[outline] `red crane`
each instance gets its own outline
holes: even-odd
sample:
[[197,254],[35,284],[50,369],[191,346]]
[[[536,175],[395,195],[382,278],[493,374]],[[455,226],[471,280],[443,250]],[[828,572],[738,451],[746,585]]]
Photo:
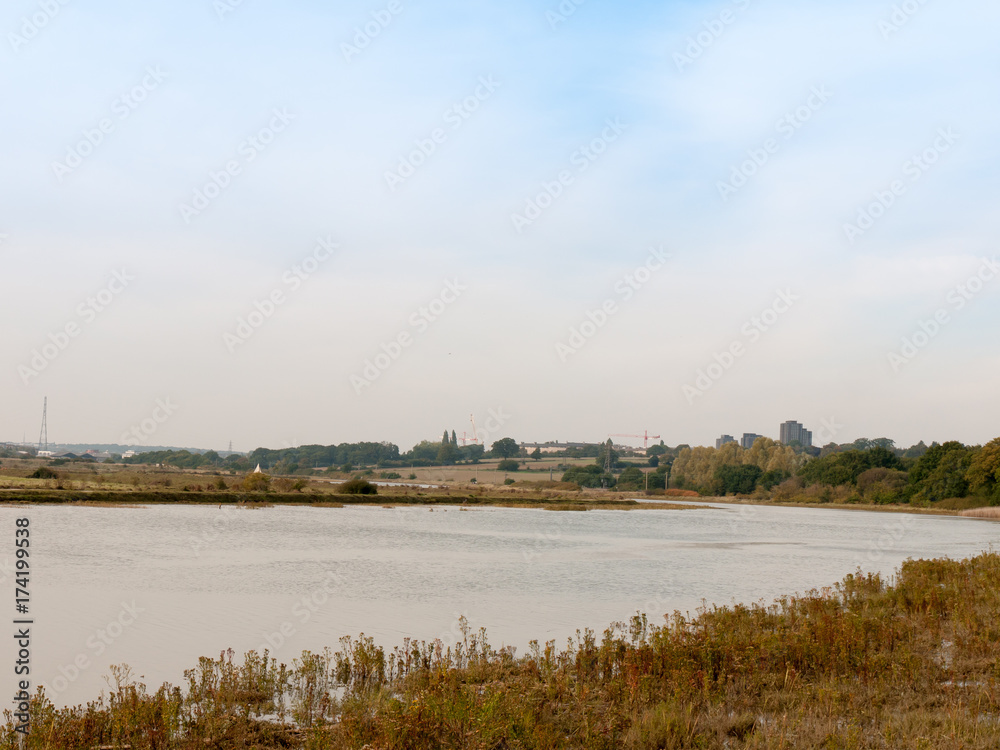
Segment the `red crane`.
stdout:
[[471,437],[467,433],[463,431],[462,442],[464,446],[470,443],[477,445],[482,442],[478,436],[474,419],[474,415],[470,415],[470,419],[473,431]]
[[644,442],[644,450],[648,449],[648,439],[660,439],[661,436],[657,435],[650,435],[647,430],[642,434],[613,434],[608,437],[622,437],[643,438]]

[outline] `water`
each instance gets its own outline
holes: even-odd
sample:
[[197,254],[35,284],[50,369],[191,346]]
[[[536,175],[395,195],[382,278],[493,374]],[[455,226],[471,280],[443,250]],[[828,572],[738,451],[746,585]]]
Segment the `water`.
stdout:
[[[522,654],[531,639],[564,641],[584,626],[598,631],[641,610],[658,622],[664,613],[693,610],[702,603],[752,602],[829,585],[858,568],[892,573],[907,557],[967,557],[988,548],[1000,531],[995,523],[960,518],[774,507],[712,506],[691,510],[556,512],[542,510],[348,507],[342,508],[279,507],[250,510],[210,507],[85,508],[57,507],[0,508],[8,551],[0,550],[5,572],[13,568],[14,518],[29,515],[32,535],[32,685],[42,682],[57,703],[78,703],[98,696],[110,664],[128,663],[151,689],[166,680],[178,685],[199,656],[266,647],[287,663],[303,651],[338,645],[339,637],[363,632],[392,647],[406,636],[455,642],[460,614],[475,628],[486,627],[493,645],[515,645]],[[13,695],[14,642],[0,638],[0,672]],[[14,580],[8,573],[2,587],[13,615]]]

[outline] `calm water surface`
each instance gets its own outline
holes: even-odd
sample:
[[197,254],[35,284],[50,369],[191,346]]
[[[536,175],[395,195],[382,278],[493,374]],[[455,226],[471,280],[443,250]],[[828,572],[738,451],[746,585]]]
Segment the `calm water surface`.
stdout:
[[[342,508],[275,507],[255,510],[159,506],[134,508],[31,507],[27,509],[0,508],[9,541],[5,572],[12,563],[14,518],[28,514],[32,531],[33,676],[60,704],[90,700],[104,688],[109,664],[129,663],[151,688],[168,679],[176,685],[200,656],[265,647],[286,663],[305,650],[337,645],[340,637],[364,632],[385,645],[397,645],[406,636],[455,642],[458,615],[465,615],[474,628],[486,627],[493,645],[515,645],[522,654],[530,639],[563,641],[581,627],[598,631],[641,610],[659,622],[664,613],[693,610],[701,603],[753,602],[831,584],[858,568],[892,573],[907,557],[967,557],[988,548],[997,539],[1000,525],[971,519],[794,508],[719,506],[688,510],[558,512],[514,509]],[[0,656],[10,666],[16,658],[9,639],[1,639]],[[9,575],[4,582],[12,608],[14,582]],[[13,693],[12,668],[0,667],[8,682]]]

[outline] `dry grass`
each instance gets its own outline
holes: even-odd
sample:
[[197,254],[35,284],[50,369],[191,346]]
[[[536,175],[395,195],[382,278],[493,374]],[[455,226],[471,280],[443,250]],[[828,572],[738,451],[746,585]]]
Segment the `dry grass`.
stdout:
[[979,508],[969,509],[960,511],[959,514],[964,517],[988,519],[1000,519],[1000,507],[983,507]]
[[[366,637],[342,639],[338,652],[305,653],[288,667],[251,651],[240,665],[228,654],[205,660],[188,672],[186,690],[165,686],[151,694],[124,670],[116,670],[110,693],[85,706],[58,710],[40,692],[33,700],[34,724],[24,747],[30,750],[108,747],[136,750],[188,750],[194,748],[291,748],[315,750],[557,750],[608,750],[820,748],[915,750],[926,748],[993,749],[1000,746],[1000,555],[989,553],[964,561],[933,560],[907,561],[891,585],[876,575],[851,575],[832,588],[763,605],[720,607],[702,610],[693,618],[676,613],[659,626],[640,615],[608,628],[600,638],[585,630],[561,649],[553,642],[533,645],[524,656],[490,646],[484,631],[464,633],[456,646],[408,641],[388,652]],[[0,749],[18,747],[9,710],[7,727],[0,729]]]

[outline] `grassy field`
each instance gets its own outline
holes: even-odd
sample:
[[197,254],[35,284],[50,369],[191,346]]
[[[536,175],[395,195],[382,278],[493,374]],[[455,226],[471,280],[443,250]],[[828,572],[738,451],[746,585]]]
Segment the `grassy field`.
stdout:
[[231,652],[202,660],[186,673],[186,685],[149,690],[125,667],[114,668],[109,691],[85,706],[58,710],[40,690],[30,700],[33,724],[22,745],[10,708],[0,736],[0,748],[174,750],[201,748],[292,748],[306,750],[613,750],[810,748],[919,750],[935,748],[993,749],[1000,741],[1000,555],[989,553],[964,561],[907,561],[892,582],[873,575],[852,575],[830,588],[761,605],[710,608],[688,618],[677,613],[657,623],[640,614],[597,635],[583,631],[561,648],[556,643],[534,644],[526,655],[490,647],[486,632],[469,633],[453,648],[407,640],[389,652],[364,637],[342,639],[338,650],[304,654],[287,666],[252,651],[240,660]]
[[[169,467],[69,463],[54,468],[58,478],[36,479],[29,476],[47,463],[39,460],[5,459],[0,462],[0,503],[19,502],[113,504],[173,503],[310,504],[327,507],[349,504],[478,504],[570,510],[606,508],[631,509],[678,509],[674,506],[635,503],[647,493],[583,489],[558,481],[562,473],[555,468],[567,459],[545,458],[539,461],[528,460],[526,469],[508,473],[497,471],[495,459],[475,465],[390,470],[402,476],[398,479],[385,480],[379,471],[367,478],[373,481],[389,481],[411,486],[379,487],[378,496],[351,497],[338,493],[338,483],[353,476],[336,472],[313,476],[273,477],[269,493],[244,492],[242,474],[204,470],[185,470]],[[976,500],[969,498],[942,501],[929,508],[906,505],[871,505],[856,503],[775,501],[763,494],[744,498],[699,497],[689,492],[671,499],[714,503],[770,505],[946,515],[960,515],[997,521],[996,511],[968,512]],[[663,491],[648,493],[654,498],[663,498]],[[578,459],[576,464],[588,464],[591,459]],[[299,489],[292,489],[295,481],[303,483]],[[504,484],[508,476],[514,483]]]

